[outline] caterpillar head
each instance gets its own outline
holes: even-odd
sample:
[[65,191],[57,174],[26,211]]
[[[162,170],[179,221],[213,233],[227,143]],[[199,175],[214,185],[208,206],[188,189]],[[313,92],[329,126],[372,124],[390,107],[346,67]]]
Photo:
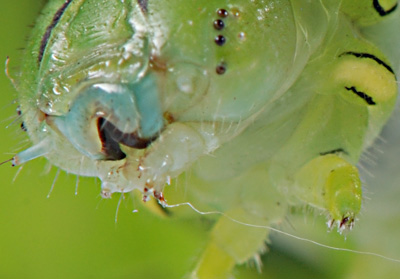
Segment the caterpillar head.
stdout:
[[[31,54],[23,72],[28,73],[20,88],[20,100],[24,123],[34,144],[32,147],[16,155],[12,164],[17,165],[43,155],[53,164],[69,172],[86,176],[95,176],[101,178],[103,196],[107,197],[114,192],[127,192],[137,189],[159,195],[165,183],[191,166],[200,156],[208,154],[242,131],[261,109],[289,87],[306,63],[306,59],[296,53],[295,22],[288,5],[275,4],[260,14],[248,13],[244,1],[233,1],[224,8],[215,3],[201,2],[180,8],[179,1],[106,1],[94,14],[86,1],[55,1],[44,13],[44,19],[32,34],[42,39],[31,43]],[[59,5],[53,17],[45,14],[55,10],[52,5]],[[257,39],[261,33],[264,38],[263,44]],[[242,82],[250,77],[253,83]],[[285,32],[275,31],[284,28]],[[259,3],[251,3],[256,7]]]

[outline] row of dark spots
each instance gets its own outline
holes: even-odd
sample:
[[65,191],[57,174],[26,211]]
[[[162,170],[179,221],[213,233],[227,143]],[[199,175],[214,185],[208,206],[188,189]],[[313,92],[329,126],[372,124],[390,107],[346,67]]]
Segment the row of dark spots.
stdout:
[[[23,121],[22,121],[20,125],[20,128],[23,130],[21,131],[27,132],[27,129]],[[17,109],[17,113],[18,117],[22,117],[22,112],[20,106],[18,106]]]
[[[229,14],[227,10],[223,9],[218,9],[217,11],[218,19],[214,20],[213,25],[214,29],[218,31],[222,31],[225,27],[225,23],[222,19],[228,17]],[[226,71],[226,64],[225,62],[221,62],[217,65],[216,69],[216,73],[219,75],[223,75]],[[220,34],[215,37],[214,42],[219,46],[223,46],[226,42],[226,38],[222,35]]]
[[[224,21],[221,19],[216,19],[215,21],[214,19],[213,25],[216,30],[220,31],[224,29],[225,25]],[[226,40],[224,36],[222,35],[217,35],[214,40],[215,42],[218,46],[222,46],[225,44]],[[229,14],[227,10],[223,9],[219,9],[218,11],[217,9],[217,14],[220,18],[224,18],[228,17]]]

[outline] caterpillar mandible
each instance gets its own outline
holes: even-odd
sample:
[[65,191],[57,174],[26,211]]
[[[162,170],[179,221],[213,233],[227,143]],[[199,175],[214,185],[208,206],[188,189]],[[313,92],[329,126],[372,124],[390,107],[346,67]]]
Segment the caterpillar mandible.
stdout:
[[[165,206],[164,189],[166,183],[182,176],[188,184],[185,194],[181,191],[166,193],[167,201],[189,202],[211,210],[218,210],[238,220],[267,225],[281,222],[290,207],[305,203],[327,213],[329,226],[341,231],[352,227],[361,207],[361,183],[356,165],[364,149],[371,145],[393,110],[397,95],[396,73],[398,61],[391,61],[394,49],[384,52],[363,35],[363,31],[391,17],[398,17],[396,1],[317,1],[204,1],[92,1],[65,0],[49,2],[35,28],[29,45],[18,90],[23,123],[33,143],[32,147],[14,156],[13,164],[18,165],[40,156],[46,157],[51,163],[68,172],[83,176],[96,176],[102,180],[102,197],[139,190],[146,200],[152,195]],[[221,218],[214,226],[209,243],[192,276],[211,278],[220,272],[227,276],[234,264],[246,262],[263,247],[268,231],[244,227]],[[210,263],[224,258],[226,269],[213,270]]]

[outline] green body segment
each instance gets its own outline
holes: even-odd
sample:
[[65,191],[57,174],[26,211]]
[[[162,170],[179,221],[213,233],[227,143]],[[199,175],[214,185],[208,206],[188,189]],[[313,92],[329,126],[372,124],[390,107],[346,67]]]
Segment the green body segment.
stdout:
[[309,205],[324,211],[330,220],[329,226],[337,226],[339,231],[352,227],[361,206],[361,183],[356,165],[363,151],[374,141],[393,110],[397,95],[396,71],[399,61],[390,61],[397,49],[386,47],[384,53],[377,46],[384,35],[369,41],[364,35],[365,28],[399,17],[396,0],[335,1],[278,0],[264,1],[230,0],[219,1],[199,0],[150,0],[146,1],[94,0],[54,0],[49,2],[34,31],[19,85],[20,101],[24,122],[34,146],[14,158],[15,165],[43,155],[53,164],[66,171],[81,175],[99,177],[102,181],[102,195],[108,197],[115,192],[128,192],[137,189],[164,202],[162,194],[166,182],[175,177],[177,187],[167,187],[164,192],[170,202],[189,202],[203,210],[217,210],[228,215],[216,222],[210,240],[192,278],[223,278],[228,276],[235,263],[243,263],[263,250],[268,231],[232,222],[231,218],[243,223],[264,226],[281,222],[290,206]]

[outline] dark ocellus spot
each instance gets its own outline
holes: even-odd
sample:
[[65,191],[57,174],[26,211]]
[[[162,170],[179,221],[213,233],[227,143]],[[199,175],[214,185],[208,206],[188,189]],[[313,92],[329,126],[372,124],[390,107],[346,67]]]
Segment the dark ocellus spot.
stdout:
[[225,26],[224,21],[220,19],[218,19],[214,21],[213,24],[213,25],[216,30],[222,30]]
[[27,132],[27,129],[24,123],[25,122],[21,122],[20,127],[22,131]]
[[218,16],[219,16],[223,18],[227,17],[228,15],[228,11],[225,9],[218,9],[217,12]]
[[38,64],[40,64],[43,58],[44,52],[46,48],[48,41],[53,30],[61,18],[68,6],[72,1],[73,0],[66,0],[62,6],[63,7],[59,8],[53,17],[52,21],[50,24],[46,29],[44,36],[42,38],[39,51],[38,60]]
[[218,64],[216,68],[216,73],[219,75],[223,75],[226,71],[226,65],[223,61],[222,63]]
[[219,34],[216,38],[215,36],[215,43],[220,46],[223,46],[225,44],[226,40],[224,36],[220,35]]

